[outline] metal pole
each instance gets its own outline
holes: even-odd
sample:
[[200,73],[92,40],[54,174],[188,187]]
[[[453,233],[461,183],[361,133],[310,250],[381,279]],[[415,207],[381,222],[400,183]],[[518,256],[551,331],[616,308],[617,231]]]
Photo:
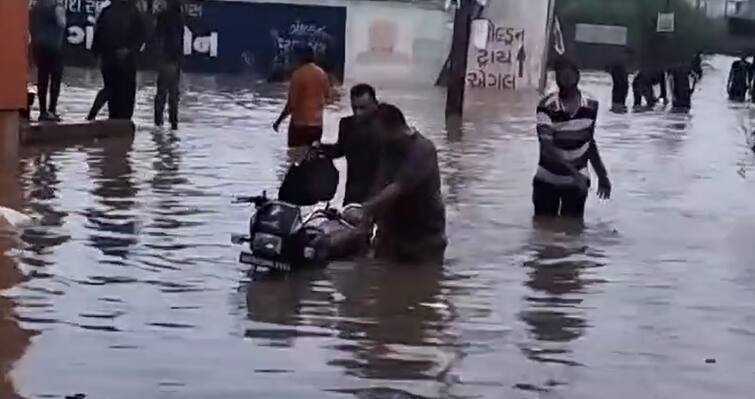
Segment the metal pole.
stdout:
[[460,5],[455,12],[451,58],[451,62],[448,85],[446,108],[446,118],[461,118],[463,114],[463,110],[465,90],[465,83],[467,64],[467,56],[470,32],[470,9],[472,0],[462,0]]
[[548,62],[549,56],[553,47],[554,35],[555,7],[557,0],[549,0],[546,28],[546,40],[545,47],[542,59],[541,71],[538,89],[541,93],[545,91],[547,84]]

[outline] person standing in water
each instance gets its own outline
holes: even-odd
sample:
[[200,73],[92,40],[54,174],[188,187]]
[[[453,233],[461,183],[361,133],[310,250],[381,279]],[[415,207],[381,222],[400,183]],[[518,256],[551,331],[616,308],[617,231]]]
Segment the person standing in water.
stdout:
[[92,49],[101,59],[101,70],[105,86],[105,94],[107,98],[110,119],[131,119],[134,113],[136,89],[137,58],[145,38],[145,30],[144,21],[142,16],[132,0],[112,0],[111,4],[103,10],[96,24]]
[[627,112],[626,101],[628,95],[629,87],[628,71],[624,63],[618,62],[608,67],[608,70],[612,78],[613,85],[612,90],[612,105],[611,112],[622,113]]
[[56,0],[38,0],[31,11],[30,20],[30,30],[34,60],[38,71],[37,86],[37,93],[39,100],[40,116],[39,121],[61,121],[57,113],[57,106],[61,88],[63,71],[62,48],[67,24],[64,6]]
[[380,104],[374,118],[375,128],[380,141],[381,151],[380,163],[376,186],[377,190],[364,205],[365,218],[359,231],[370,232],[373,220],[377,225],[377,233],[375,239],[375,257],[382,259],[403,263],[427,265],[442,265],[447,244],[446,231],[446,212],[441,190],[441,181],[436,147],[430,140],[408,125],[402,112],[395,106],[388,104]]
[[749,74],[750,76],[750,65],[745,56],[742,56],[738,61],[733,62],[731,67],[727,85],[727,92],[731,101],[739,102],[743,102],[745,101],[750,81]]
[[341,119],[339,126],[338,139],[335,144],[322,144],[319,149],[332,159],[346,157],[347,167],[347,177],[344,201],[344,205],[353,204],[360,204],[367,200],[369,194],[374,185],[379,163],[380,150],[377,133],[374,128],[374,119],[378,106],[375,89],[366,83],[353,86],[350,93],[353,115]]
[[685,113],[691,109],[691,99],[696,83],[695,73],[687,65],[678,65],[671,69],[670,73],[671,79],[672,105],[672,112]]
[[320,67],[315,64],[315,57],[313,49],[308,45],[300,45],[295,48],[298,67],[290,78],[288,97],[286,104],[279,117],[273,125],[273,129],[278,132],[281,124],[291,115],[291,120],[288,132],[288,148],[309,148],[312,144],[321,140],[323,132],[323,119],[325,106],[330,96],[330,83],[327,75]]
[[166,100],[168,104],[169,121],[171,125],[171,129],[176,130],[178,126],[179,89],[183,52],[183,36],[185,23],[182,8],[181,0],[168,0],[166,8],[158,13],[155,34],[158,46],[158,53],[160,58],[158,70],[157,91],[155,98],[154,122],[158,127],[163,125]]
[[610,198],[612,187],[605,167],[602,161],[595,138],[595,127],[598,110],[598,102],[589,98],[579,89],[580,73],[576,65],[562,58],[556,65],[556,80],[559,91],[545,97],[537,106],[537,132],[540,145],[539,165],[533,183],[533,200],[536,217],[549,216],[562,216],[582,219],[590,185],[588,166],[590,162],[598,177],[598,196],[602,199]]

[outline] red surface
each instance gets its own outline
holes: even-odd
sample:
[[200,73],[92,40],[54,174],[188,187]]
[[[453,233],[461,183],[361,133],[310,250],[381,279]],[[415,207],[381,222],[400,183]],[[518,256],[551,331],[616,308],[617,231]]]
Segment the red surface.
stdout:
[[28,0],[0,0],[0,110],[17,110],[25,107],[26,99],[28,24]]

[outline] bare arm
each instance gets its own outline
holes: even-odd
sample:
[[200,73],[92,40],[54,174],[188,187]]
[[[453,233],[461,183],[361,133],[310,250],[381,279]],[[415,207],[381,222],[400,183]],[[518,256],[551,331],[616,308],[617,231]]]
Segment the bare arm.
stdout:
[[286,103],[278,118],[273,125],[274,130],[277,132],[285,119],[289,117],[291,113],[290,106],[290,100],[286,102]]
[[63,6],[58,5],[55,9],[55,14],[57,23],[60,28],[67,28],[66,12]]
[[599,179],[604,179],[608,177],[608,174],[599,151],[598,146],[594,139],[590,141],[589,156],[589,161],[598,176]]
[[364,219],[371,221],[380,218],[384,213],[400,196],[402,192],[402,188],[400,182],[395,182],[388,185],[374,196],[367,202],[364,205],[364,210],[367,217]]
[[597,144],[594,139],[590,141],[589,154],[589,161],[598,176],[598,189],[597,193],[599,198],[604,199],[610,199],[612,191],[612,186],[606,169],[599,151]]

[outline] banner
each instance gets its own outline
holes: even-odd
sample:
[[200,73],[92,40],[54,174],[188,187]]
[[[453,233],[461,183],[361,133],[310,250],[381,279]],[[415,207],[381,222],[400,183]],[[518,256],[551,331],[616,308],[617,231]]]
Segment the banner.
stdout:
[[[217,1],[189,1],[184,6],[187,25],[184,31],[184,69],[188,71],[211,72],[253,72],[268,78],[284,78],[291,68],[293,48],[298,44],[306,43],[314,49],[319,64],[335,76],[342,78],[343,72],[345,45],[346,8],[284,4]],[[73,65],[94,66],[96,61],[90,50],[93,41],[94,25],[104,2],[93,0],[68,0],[67,7],[68,22],[67,45],[65,50],[66,62]],[[153,0],[139,0],[141,9],[145,9],[145,24],[154,28]],[[155,59],[153,41],[149,40],[143,51],[141,66],[151,67]]]

